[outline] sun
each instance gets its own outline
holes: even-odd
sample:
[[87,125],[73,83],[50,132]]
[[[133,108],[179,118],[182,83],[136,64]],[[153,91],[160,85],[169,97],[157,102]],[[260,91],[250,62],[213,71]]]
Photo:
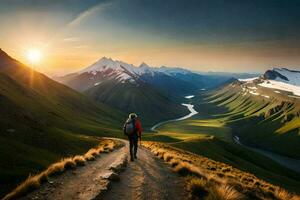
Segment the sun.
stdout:
[[39,63],[41,60],[42,56],[42,52],[38,49],[29,49],[27,52],[27,58],[31,63],[36,64],[34,63]]

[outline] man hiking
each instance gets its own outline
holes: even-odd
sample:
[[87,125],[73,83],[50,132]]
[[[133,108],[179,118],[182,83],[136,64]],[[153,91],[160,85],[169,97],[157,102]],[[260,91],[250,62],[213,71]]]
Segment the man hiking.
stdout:
[[128,136],[129,142],[129,150],[131,158],[131,161],[134,161],[134,159],[137,159],[138,137],[141,141],[141,136],[142,130],[141,123],[137,117],[138,116],[134,113],[131,113],[125,123],[123,129],[124,134]]

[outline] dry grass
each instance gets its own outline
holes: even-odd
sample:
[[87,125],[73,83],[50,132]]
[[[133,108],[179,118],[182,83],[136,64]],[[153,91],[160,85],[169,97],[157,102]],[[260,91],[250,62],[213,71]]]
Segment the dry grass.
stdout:
[[224,185],[220,185],[215,186],[209,194],[209,195],[207,199],[210,200],[240,200],[245,199],[243,195],[235,190],[232,186]]
[[88,161],[94,161],[99,154],[99,151],[95,148],[90,149],[85,155],[84,153],[84,159]]
[[85,160],[84,156],[82,156],[78,155],[74,157],[73,160],[76,164],[78,166],[84,166],[86,164],[86,160]]
[[30,175],[27,179],[16,188],[15,189],[12,193],[10,193],[3,198],[3,200],[16,199],[26,194],[27,193],[36,189],[40,186],[40,177],[38,175],[32,176]]
[[191,192],[192,196],[196,196],[202,199],[204,199],[205,196],[206,198],[208,194],[207,187],[207,180],[206,180],[202,178],[191,178],[188,183],[188,190]]
[[245,199],[271,199],[286,200],[284,199],[300,200],[299,196],[291,193],[277,186],[271,184],[258,178],[252,174],[237,169],[227,164],[215,161],[202,156],[198,155],[176,148],[170,146],[166,144],[157,142],[143,142],[143,146],[147,148],[155,155],[163,159],[173,167],[173,170],[183,176],[187,176],[187,186],[193,198],[198,199],[222,199],[226,200]]
[[62,164],[63,162],[64,170],[72,169],[75,169],[76,167],[76,162],[72,159],[74,158],[66,158],[62,160],[61,161]]
[[63,173],[64,169],[65,169],[64,167],[64,163],[60,161],[60,162],[55,163],[51,165],[45,170],[49,177],[50,176],[58,175],[62,173]]
[[109,139],[103,139],[100,143],[98,147],[90,149],[87,153],[82,156],[80,155],[74,156],[76,157],[65,158],[56,163],[50,165],[47,169],[40,173],[36,175],[32,176],[31,175],[11,192],[4,197],[3,200],[9,200],[19,198],[36,189],[44,182],[48,182],[48,177],[55,176],[61,174],[65,171],[74,169],[78,166],[84,166],[86,163],[86,161],[95,160],[98,155],[103,152],[105,148],[111,151],[115,148],[117,148],[123,145],[122,142]]
[[279,189],[275,191],[275,196],[277,199],[284,200],[300,200],[300,197],[296,195],[290,193],[284,189],[280,188]]
[[163,156],[163,159],[167,162],[169,162],[172,158],[173,160],[173,155],[169,153],[165,153]]
[[203,178],[208,179],[205,174],[205,173],[202,172],[201,169],[200,169],[193,165],[189,163],[185,162],[179,162],[179,163],[175,168],[174,166],[174,171],[178,173],[183,176],[192,175]]

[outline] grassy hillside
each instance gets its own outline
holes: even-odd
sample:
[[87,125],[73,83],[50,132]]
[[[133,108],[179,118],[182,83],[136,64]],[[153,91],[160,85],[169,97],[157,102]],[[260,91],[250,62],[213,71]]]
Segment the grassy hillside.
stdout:
[[217,106],[225,107],[228,111],[217,116],[217,117],[221,118],[223,122],[227,124],[234,130],[233,134],[239,137],[241,142],[250,146],[261,148],[286,156],[297,159],[300,159],[300,140],[299,131],[300,125],[299,121],[300,117],[300,100],[297,98],[290,97],[283,91],[280,92],[258,86],[255,84],[244,83],[246,84],[235,83],[216,92],[206,100]]
[[[300,179],[299,174],[260,154],[234,142],[233,136],[239,136],[241,143],[251,145],[250,141],[256,140],[256,147],[264,148],[278,153],[296,158],[300,155],[298,151],[299,143],[299,135],[294,135],[292,127],[296,127],[297,132],[297,114],[298,104],[296,100],[285,95],[273,92],[269,98],[248,93],[244,94],[245,91],[240,83],[236,82],[213,92],[197,94],[194,98],[187,101],[195,105],[195,108],[199,113],[191,118],[186,120],[168,123],[164,124],[158,128],[158,133],[149,133],[144,138],[148,140],[165,142],[172,146],[205,156],[217,161],[229,164],[244,171],[252,173],[258,177],[272,183],[299,193]],[[261,87],[260,91],[255,91],[266,96],[269,94]],[[278,130],[290,130],[284,133],[279,133]],[[283,129],[283,127],[289,127],[289,129]],[[280,103],[287,101],[291,103]],[[255,86],[248,86],[251,88]]]
[[123,114],[101,103],[96,103],[83,95],[67,87],[52,80],[40,73],[34,71],[8,56],[6,53],[0,50],[0,145],[0,194],[2,195],[30,174],[42,170],[51,163],[58,160],[62,157],[82,153],[91,147],[96,145],[98,141],[94,136],[121,136],[120,128],[125,117]]
[[186,198],[195,199],[202,199],[206,200],[217,199],[268,199],[282,200],[291,199],[296,200],[300,198],[300,196],[292,193],[280,187],[271,184],[259,178],[252,174],[236,168],[230,165],[188,152],[162,143],[152,142],[144,142],[143,145],[147,148],[151,150],[153,154],[164,160],[173,167],[173,170],[182,176],[186,177],[187,184],[190,196]]
[[140,81],[136,84],[138,85],[127,82],[123,83],[118,83],[112,80],[108,80],[101,83],[100,85],[94,87],[84,92],[89,96],[97,101],[102,102],[127,113],[136,112],[141,119],[144,127],[149,127],[159,122],[164,120],[176,118],[188,113],[184,107],[179,104],[173,99],[169,97],[159,90],[151,86]]

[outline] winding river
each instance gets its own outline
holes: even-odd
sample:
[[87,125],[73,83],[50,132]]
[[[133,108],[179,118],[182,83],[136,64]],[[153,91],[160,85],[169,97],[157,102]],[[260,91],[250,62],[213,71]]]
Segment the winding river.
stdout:
[[[187,107],[187,108],[190,112],[189,114],[179,118],[175,119],[168,120],[161,122],[158,123],[151,128],[151,131],[155,131],[156,133],[156,128],[166,123],[178,121],[184,120],[189,118],[199,113],[194,109],[194,105],[190,104],[183,103],[180,105]],[[185,96],[186,99],[190,99],[194,97],[194,95],[188,95],[190,96]]]
[[[269,158],[270,158],[276,162],[296,172],[300,173],[300,160],[294,159],[276,154],[272,152],[248,146],[241,143],[239,137],[235,136],[233,136],[233,142],[234,142],[239,145],[243,146],[250,150],[254,151]],[[199,113],[194,109],[194,105],[190,104],[182,103],[181,105],[186,107],[190,112],[189,114],[182,117],[176,119],[168,120],[155,124],[151,129],[151,131],[157,132],[157,128],[162,125],[170,122],[174,122],[184,120],[189,118]],[[186,99],[190,99],[194,98],[194,95],[188,95],[190,96],[185,96]]]

